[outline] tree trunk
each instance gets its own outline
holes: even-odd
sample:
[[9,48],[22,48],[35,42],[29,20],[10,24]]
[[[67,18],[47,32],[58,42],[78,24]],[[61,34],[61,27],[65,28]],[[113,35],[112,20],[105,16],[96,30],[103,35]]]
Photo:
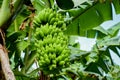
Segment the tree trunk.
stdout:
[[[4,78],[5,77],[5,80],[16,80],[14,75],[10,67],[9,61],[8,54],[5,48],[0,44],[0,57],[1,67],[2,71],[0,71],[1,74],[0,77]],[[4,74],[4,77],[3,76]]]
[[0,80],[5,80],[5,78],[3,72],[1,68],[1,64],[0,67]]

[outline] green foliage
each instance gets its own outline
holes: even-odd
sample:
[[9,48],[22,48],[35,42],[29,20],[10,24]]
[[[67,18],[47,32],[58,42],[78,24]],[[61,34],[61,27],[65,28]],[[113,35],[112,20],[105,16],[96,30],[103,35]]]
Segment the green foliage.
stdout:
[[14,71],[16,78],[16,80],[36,80],[38,79],[32,76],[26,75],[20,72],[16,71]]
[[[6,12],[6,7],[0,10],[1,16],[10,16],[11,19],[9,23],[8,17],[4,19],[3,20],[7,20],[6,24],[7,23],[11,24],[9,28],[5,32],[6,36],[5,38],[6,42],[6,46],[8,50],[10,59],[11,67],[13,70],[16,77],[16,80],[36,80],[41,77],[44,77],[41,75],[39,75],[39,72],[42,71],[49,76],[51,80],[119,80],[120,78],[120,66],[117,65],[114,61],[111,56],[110,50],[112,50],[119,58],[120,56],[119,52],[120,46],[120,36],[117,36],[118,33],[120,29],[120,23],[118,23],[107,30],[100,26],[101,23],[105,21],[110,20],[113,18],[112,13],[112,5],[113,5],[117,14],[119,14],[120,12],[120,1],[118,0],[96,0],[95,2],[90,0],[80,0],[82,1],[76,0],[28,0],[24,1],[24,7],[22,1],[23,0],[14,0],[18,2],[14,5],[15,7],[15,13],[11,15],[13,16],[8,15],[4,15],[9,13],[11,12]],[[91,50],[92,51],[86,51],[80,50],[81,45],[80,44],[75,42],[75,41],[78,37],[79,36],[90,37],[95,38],[96,36],[96,43]],[[35,14],[34,19],[30,16],[34,15],[34,11],[31,11],[31,9],[35,10]],[[37,69],[36,69],[31,66],[36,63]],[[0,7],[2,4],[2,0],[0,0]],[[26,4],[28,1],[31,2],[29,5]],[[22,3],[22,5],[18,5],[18,3]],[[13,23],[13,21],[15,17],[15,21]],[[1,21],[2,23],[2,18],[1,17]],[[63,34],[66,33],[67,35]],[[38,62],[39,66],[37,64]],[[17,17],[15,16],[18,15]],[[69,34],[69,39],[68,37]],[[77,36],[74,35],[79,35]]]
[[113,0],[113,5],[114,3],[115,10],[117,14],[120,14],[119,8],[120,8],[119,0]]
[[[76,8],[68,10],[68,12],[70,15],[71,18],[72,16],[72,21],[70,25],[69,23],[66,33],[69,35],[77,35],[89,37],[94,37],[96,36],[94,34],[99,31],[97,30],[93,30],[94,28],[98,26],[103,22],[107,20],[113,19],[112,18],[112,6],[110,1],[108,0],[103,3],[96,2],[92,4],[94,5],[87,4],[89,3],[84,4],[84,3],[80,5],[85,5],[85,7]],[[117,3],[114,1],[118,1],[120,0],[115,0],[111,3]],[[94,33],[90,35],[89,35],[90,33]],[[117,4],[114,4],[115,7]],[[117,11],[119,11],[118,9]],[[99,39],[99,36],[98,37]]]
[[[21,56],[20,58],[21,54],[21,50],[22,52],[28,45],[28,43],[23,40],[20,39],[20,37],[25,37],[23,34],[22,36],[23,32],[16,32],[10,35],[6,38],[6,42],[7,46],[6,44],[7,47],[9,51],[10,49],[9,55],[10,59],[14,54],[14,60],[15,64],[14,68],[17,68],[18,66],[19,63],[22,67],[23,64],[21,60]],[[26,45],[27,46],[24,46],[24,42]],[[12,41],[12,45],[11,43]],[[21,45],[21,43],[22,43],[22,44]],[[23,46],[25,47],[22,47]]]

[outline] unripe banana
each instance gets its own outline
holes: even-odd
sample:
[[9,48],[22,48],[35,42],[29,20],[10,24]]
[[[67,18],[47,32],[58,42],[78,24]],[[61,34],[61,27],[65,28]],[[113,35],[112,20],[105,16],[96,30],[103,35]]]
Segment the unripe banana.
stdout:
[[51,19],[55,17],[56,13],[54,12],[50,14],[48,18],[48,21],[49,23]]
[[44,9],[42,12],[38,14],[38,17],[40,20],[45,22],[45,18],[43,17],[45,17],[45,13],[46,13]]
[[56,58],[56,54],[52,54],[50,57],[52,58],[50,59],[55,59]]
[[36,15],[34,20],[35,21],[33,21],[35,25],[39,26],[41,24],[41,20],[39,18],[38,19]]
[[[54,74],[52,73],[56,74],[60,72],[59,70],[60,70],[65,67],[68,66],[69,62],[70,49],[69,51],[68,46],[68,38],[63,32],[66,28],[66,23],[65,25],[64,20],[62,16],[63,15],[61,15],[54,11],[50,9],[46,9],[42,11],[35,17],[34,22],[35,26],[36,25],[35,27],[37,27],[34,34],[35,38],[35,41],[36,51],[38,55],[37,58],[39,62],[40,69],[46,74]],[[37,19],[38,18],[40,19]]]
[[45,58],[45,62],[48,64],[50,64],[50,62],[49,58]]
[[49,23],[52,24],[54,24],[56,22],[56,18],[52,18]]
[[47,11],[45,14],[44,18],[45,22],[48,22],[48,18],[50,13]]
[[59,65],[64,65],[65,63],[65,61],[61,61],[60,60]]
[[[64,24],[64,20],[61,14],[60,14],[56,12],[51,9],[45,9],[43,10],[36,16],[35,17],[34,21],[33,21],[36,26],[40,27],[40,25],[46,25],[48,23],[50,25],[57,25],[55,26],[61,28],[62,26],[60,25]],[[65,30],[64,27],[63,30]]]
[[58,21],[57,26],[61,27],[64,23],[64,21]]
[[44,60],[44,57],[42,56],[38,57],[42,60]]
[[58,62],[56,60],[52,60],[53,64],[56,64]]

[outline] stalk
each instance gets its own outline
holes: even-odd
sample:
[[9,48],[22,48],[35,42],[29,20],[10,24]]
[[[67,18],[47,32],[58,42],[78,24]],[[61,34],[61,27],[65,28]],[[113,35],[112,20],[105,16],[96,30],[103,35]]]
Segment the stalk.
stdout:
[[[3,73],[5,77],[5,80],[16,80],[14,74],[11,69],[10,66],[9,62],[8,53],[7,53],[5,48],[0,44],[0,60]],[[0,74],[0,76],[1,76],[1,75]]]
[[7,29],[16,17],[21,10],[21,9],[23,5],[24,0],[3,0],[3,1],[0,12],[0,20],[1,18],[0,22],[0,26],[2,30],[6,31]]
[[[29,50],[29,45],[28,48],[27,47],[26,52],[24,58],[24,64],[25,64],[21,71],[24,73],[26,72],[26,67],[28,62]],[[31,33],[32,29],[30,28],[28,36],[28,43],[30,43],[31,35]]]
[[10,17],[12,14],[10,12],[10,0],[3,0],[2,7],[1,5],[0,17],[1,21],[0,19],[0,28],[6,21],[7,23],[7,21]]

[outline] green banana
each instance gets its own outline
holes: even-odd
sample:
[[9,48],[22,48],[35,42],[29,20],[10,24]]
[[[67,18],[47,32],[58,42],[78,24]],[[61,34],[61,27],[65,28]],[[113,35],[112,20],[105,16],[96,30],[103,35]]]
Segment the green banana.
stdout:
[[48,21],[49,23],[51,19],[54,18],[56,13],[54,12],[53,11],[50,15],[49,13]]
[[62,32],[66,29],[66,25],[65,23],[62,15],[50,9],[45,9],[41,11],[40,12],[38,15],[37,14],[34,20],[35,27],[36,29],[34,34],[35,40],[36,41],[35,44],[37,55],[38,53],[37,60],[39,61],[38,63],[40,67],[41,70],[46,74],[55,74],[59,73],[60,70],[65,67],[68,66],[69,62],[69,59],[70,51],[68,47],[68,37]]

